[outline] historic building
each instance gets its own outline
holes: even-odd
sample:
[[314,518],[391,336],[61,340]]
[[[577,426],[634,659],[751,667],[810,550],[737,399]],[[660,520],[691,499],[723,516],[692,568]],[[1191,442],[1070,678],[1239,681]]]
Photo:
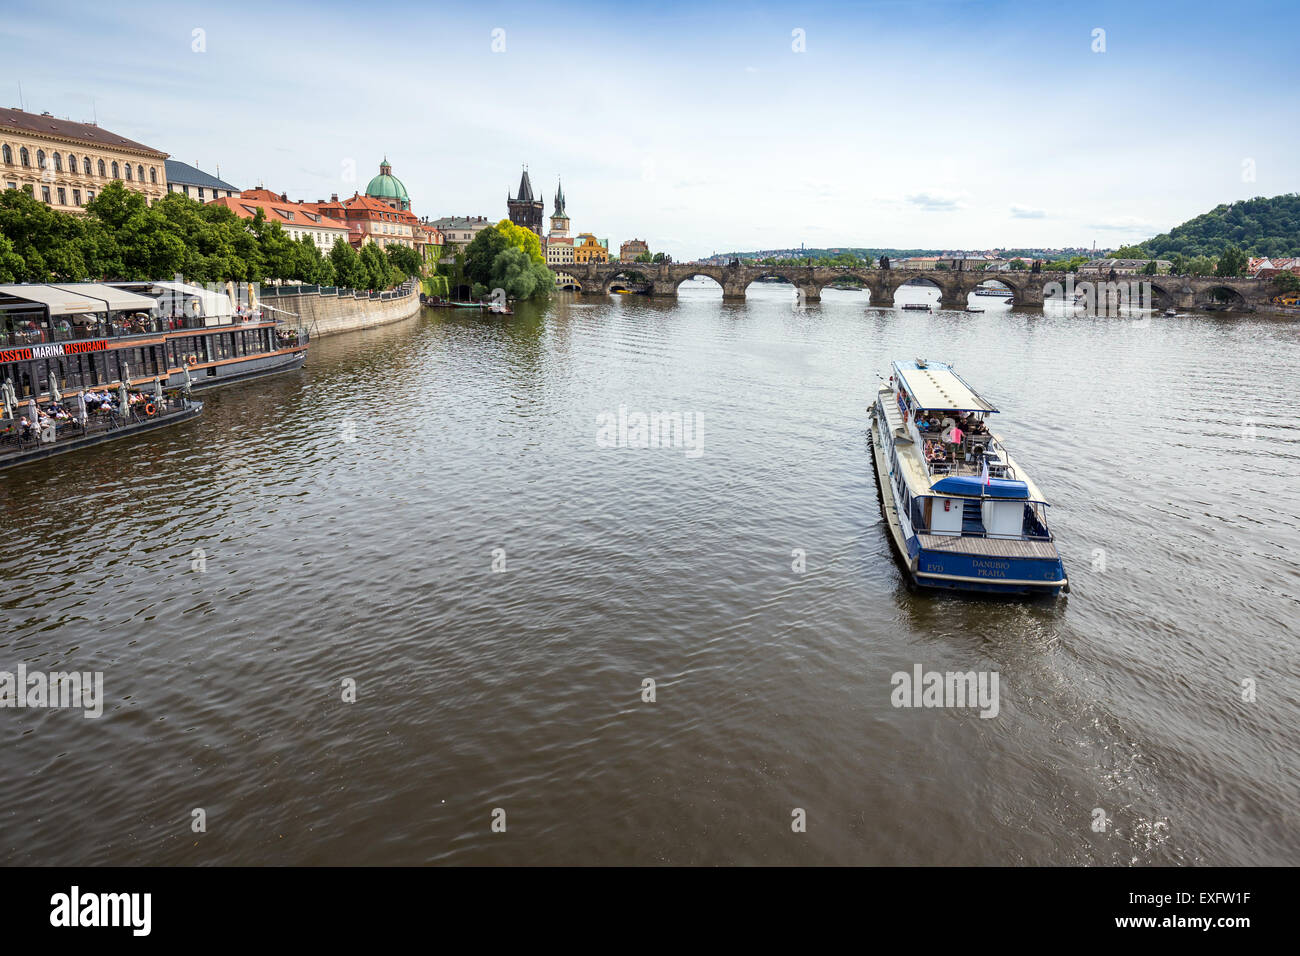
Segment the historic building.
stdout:
[[554,199],[554,211],[550,219],[550,231],[549,236],[563,238],[568,236],[569,232],[570,221],[565,209],[565,199],[562,188],[562,184],[557,181],[557,189]]
[[359,193],[342,201],[334,194],[328,203],[320,199],[315,203],[304,205],[323,215],[346,222],[349,230],[348,241],[358,249],[367,242],[372,242],[382,248],[392,245],[401,245],[418,251],[423,239],[420,230],[420,220],[408,209],[400,208],[387,200],[392,199],[400,203],[400,197],[387,197],[383,199]]
[[417,226],[417,250],[426,264],[435,263],[442,258],[446,242],[443,234],[437,227],[425,220],[421,220]]
[[243,191],[235,196],[225,196],[210,200],[208,204],[223,205],[242,219],[252,220],[260,209],[268,221],[279,222],[287,235],[296,241],[307,235],[322,254],[329,254],[336,239],[349,240],[349,224],[338,218],[321,213],[314,204],[289,201],[286,194],[277,194],[262,187]]
[[619,257],[621,261],[634,261],[638,255],[649,253],[648,245],[644,240],[636,239],[632,239],[622,243],[620,247]]
[[411,204],[406,188],[401,180],[392,175],[392,167],[385,156],[380,166],[380,173],[370,180],[365,192],[366,196],[378,200],[399,211],[410,211]]
[[55,118],[49,113],[34,114],[18,109],[0,108],[0,167],[5,188],[27,190],[31,195],[64,212],[78,212],[109,183],[120,179],[125,187],[144,194],[150,204],[166,194],[166,153],[102,129],[96,125]]
[[164,163],[166,174],[167,192],[178,192],[202,202],[207,202],[212,199],[228,197],[239,197],[241,192],[238,188],[193,166],[167,158]]
[[590,233],[580,233],[575,240],[574,261],[579,264],[588,262],[607,263],[610,259],[607,240],[599,240]]
[[449,244],[466,245],[474,239],[480,231],[495,224],[483,216],[444,217],[427,223],[436,228],[443,234],[445,242]]
[[550,231],[542,241],[548,268],[575,263],[575,240],[569,236],[570,221],[565,209],[565,199],[561,184],[557,183],[557,189],[554,199],[554,211],[550,219]]
[[534,196],[526,166],[523,170],[517,197],[507,197],[508,214],[510,221],[533,231],[539,238],[543,236],[544,202]]

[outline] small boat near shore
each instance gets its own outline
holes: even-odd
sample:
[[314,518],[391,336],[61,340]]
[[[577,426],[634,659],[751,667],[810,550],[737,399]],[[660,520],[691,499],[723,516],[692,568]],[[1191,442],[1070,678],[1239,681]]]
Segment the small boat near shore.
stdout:
[[1046,520],[1048,503],[1023,469],[1011,458],[1000,436],[988,429],[985,421],[999,410],[964,381],[950,365],[920,359],[894,363],[890,383],[880,386],[871,413],[873,460],[881,496],[881,507],[892,543],[912,582],[920,587],[1023,595],[1068,593],[1069,583]]

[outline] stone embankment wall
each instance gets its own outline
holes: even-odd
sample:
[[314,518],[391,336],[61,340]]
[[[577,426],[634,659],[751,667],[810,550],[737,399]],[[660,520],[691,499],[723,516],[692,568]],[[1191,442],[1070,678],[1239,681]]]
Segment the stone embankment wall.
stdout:
[[406,319],[416,314],[420,308],[418,290],[413,290],[409,295],[385,300],[354,298],[350,295],[322,295],[315,292],[285,296],[263,296],[265,303],[278,309],[297,314],[299,323],[311,331],[313,335],[321,336],[375,327]]

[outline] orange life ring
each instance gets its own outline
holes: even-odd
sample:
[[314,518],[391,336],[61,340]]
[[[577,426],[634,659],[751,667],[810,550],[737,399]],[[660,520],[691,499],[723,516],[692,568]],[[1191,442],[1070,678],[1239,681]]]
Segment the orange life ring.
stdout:
[[155,414],[156,409],[154,403],[147,403],[145,409],[146,415],[151,416]]

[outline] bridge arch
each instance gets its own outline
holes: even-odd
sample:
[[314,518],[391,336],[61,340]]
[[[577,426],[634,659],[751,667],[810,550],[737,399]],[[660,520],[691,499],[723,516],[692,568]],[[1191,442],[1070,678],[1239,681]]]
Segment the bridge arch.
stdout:
[[675,293],[679,292],[684,284],[699,278],[710,280],[717,288],[719,295],[723,294],[724,290],[723,276],[719,270],[701,270],[675,274],[671,280],[672,288]]
[[1212,284],[1198,291],[1195,296],[1196,307],[1200,308],[1213,307],[1244,311],[1248,309],[1248,302],[1244,295],[1237,289],[1230,285],[1224,284]]

